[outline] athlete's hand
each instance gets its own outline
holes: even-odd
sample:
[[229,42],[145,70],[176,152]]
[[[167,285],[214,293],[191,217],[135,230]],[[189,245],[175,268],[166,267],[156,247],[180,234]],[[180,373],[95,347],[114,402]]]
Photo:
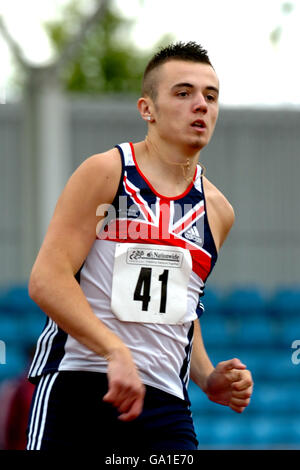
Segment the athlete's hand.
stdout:
[[103,398],[104,401],[110,403],[117,408],[120,413],[119,419],[123,421],[129,421],[133,420],[139,416],[143,408],[145,392],[145,387],[142,383],[135,365],[129,352],[125,350],[123,351],[117,350],[109,358],[107,375],[108,379],[108,391]]
[[246,369],[246,365],[242,364],[239,359],[234,358],[230,360],[219,363],[208,377],[205,390],[208,397],[211,401],[230,407],[233,410],[238,413],[242,413],[249,404],[253,389],[253,381],[250,371]]

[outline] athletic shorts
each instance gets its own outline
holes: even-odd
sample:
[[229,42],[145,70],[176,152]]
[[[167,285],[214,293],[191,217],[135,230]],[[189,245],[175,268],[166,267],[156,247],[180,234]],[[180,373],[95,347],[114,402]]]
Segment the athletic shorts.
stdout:
[[31,406],[29,422],[27,432],[27,450],[72,450],[93,449],[103,452],[110,450],[131,450],[137,453],[146,452],[150,450],[196,450],[198,445],[190,410],[187,402],[151,386],[146,386],[146,392],[143,411],[139,417],[132,421],[126,422],[118,420],[119,413],[112,405],[101,400],[108,390],[106,374],[79,371],[73,372],[64,371],[47,374],[41,377],[36,387]]

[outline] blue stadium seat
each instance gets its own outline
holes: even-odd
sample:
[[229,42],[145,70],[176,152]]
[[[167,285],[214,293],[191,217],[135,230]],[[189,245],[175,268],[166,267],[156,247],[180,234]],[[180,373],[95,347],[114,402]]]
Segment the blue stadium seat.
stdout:
[[230,344],[231,340],[231,332],[230,325],[226,318],[222,315],[214,314],[205,314],[200,318],[200,323],[203,337],[205,345],[209,347],[215,345],[223,347],[222,346]]
[[[270,380],[268,376],[268,369],[271,361],[276,361],[276,357],[278,356],[278,351],[271,348],[269,349],[257,347],[248,346],[237,352],[237,356],[247,367],[251,372],[255,383],[256,382],[263,382],[265,379]],[[272,372],[271,379],[275,378],[274,377]],[[277,377],[279,373],[279,370],[277,370]]]
[[2,314],[0,317],[0,339],[8,345],[17,345],[22,348],[27,349],[34,345],[42,331],[45,323],[45,315],[27,314],[25,313],[19,318],[10,313],[11,314]]
[[289,422],[291,431],[290,442],[291,443],[296,445],[298,450],[300,450],[300,416],[298,412],[298,415],[294,416]]
[[289,416],[274,414],[270,414],[266,415],[261,413],[257,415],[247,414],[247,411],[240,415],[232,413],[231,416],[225,417],[206,416],[200,415],[194,416],[195,431],[199,442],[199,449],[211,448],[218,449],[280,449],[291,448],[300,449],[300,423],[299,416]]
[[13,347],[8,345],[6,349],[6,360],[5,364],[0,364],[0,381],[17,377],[25,373],[28,367],[28,359],[22,350],[17,347]]
[[293,286],[277,289],[273,294],[269,300],[267,307],[269,314],[279,319],[284,318],[282,319],[300,318],[300,285],[298,286]]
[[[252,349],[249,347],[248,349],[237,351],[237,357],[239,357],[243,363],[245,363],[252,374],[255,382],[268,382],[275,383],[277,387],[278,384],[287,381],[292,383],[298,380],[299,382],[300,364],[294,364],[292,361],[292,354],[296,351],[289,347],[273,348],[261,348],[257,347]],[[300,360],[300,352],[298,356]]]
[[7,344],[16,343],[20,341],[22,337],[22,329],[20,323],[16,320],[15,316],[10,313],[5,314],[2,312],[0,316],[0,339]]
[[41,332],[45,322],[45,315],[40,309],[29,297],[26,286],[20,285],[22,286],[15,286],[5,290],[0,299],[0,339],[8,343],[17,344],[21,347],[27,348],[35,342]]
[[284,448],[296,443],[299,437],[293,431],[293,418],[287,418],[284,416],[280,417],[273,415],[275,416],[257,416],[251,420],[249,420],[249,444],[253,445],[257,448],[265,449],[272,448]]
[[266,315],[262,316],[257,315],[251,316],[251,313],[250,316],[244,314],[243,318],[240,318],[236,325],[234,332],[234,340],[236,344],[245,347],[253,346],[254,347],[260,346],[261,347],[269,347],[272,345],[276,345],[277,341],[277,335],[278,335],[276,327],[271,320]]
[[22,343],[25,348],[29,348],[33,346],[36,342],[42,331],[45,324],[46,318],[45,314],[39,313],[30,313],[24,316],[22,320]]
[[249,438],[249,430],[248,423],[246,419],[241,419],[240,415],[235,414],[231,410],[231,416],[219,418],[212,419],[209,421],[207,433],[211,433],[210,442],[213,442],[214,446],[218,448],[239,448],[247,445]]
[[199,444],[199,449],[204,449],[214,444],[213,436],[211,430],[211,418],[205,417],[198,417],[197,415],[196,419],[194,416],[194,423],[195,433],[196,433]]
[[19,317],[25,313],[40,312],[39,307],[32,300],[29,296],[28,291],[27,285],[22,285],[13,286],[6,290],[1,299],[0,305],[2,309]]
[[285,347],[290,348],[292,344],[295,340],[299,340],[300,343],[300,312],[298,318],[292,317],[294,318],[290,318],[286,317],[282,320],[279,332],[279,340],[283,347]]
[[270,414],[271,415],[300,413],[300,402],[298,398],[299,394],[299,387],[294,383],[282,383],[279,388],[275,382],[273,383],[259,383],[255,385],[251,403],[251,413],[256,412],[262,415]]
[[273,381],[279,386],[284,381],[288,381],[292,382],[294,381],[299,383],[300,366],[292,363],[292,356],[293,350],[290,348],[283,348],[282,350],[278,350],[270,351],[266,353],[262,354],[262,359],[264,363],[265,367],[264,377],[266,381],[267,380]]
[[239,317],[263,316],[266,311],[266,300],[261,289],[255,286],[247,286],[243,287],[238,287],[231,289],[229,293],[224,297],[223,306],[223,310],[226,316],[230,317],[241,318]]

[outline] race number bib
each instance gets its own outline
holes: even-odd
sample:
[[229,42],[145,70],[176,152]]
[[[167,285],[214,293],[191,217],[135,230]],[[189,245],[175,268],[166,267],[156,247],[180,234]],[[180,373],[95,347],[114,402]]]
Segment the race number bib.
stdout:
[[170,324],[183,324],[187,309],[187,294],[188,284],[192,268],[192,259],[188,250],[178,247],[150,244],[116,243],[113,277],[111,305],[112,311],[120,320],[131,322]]

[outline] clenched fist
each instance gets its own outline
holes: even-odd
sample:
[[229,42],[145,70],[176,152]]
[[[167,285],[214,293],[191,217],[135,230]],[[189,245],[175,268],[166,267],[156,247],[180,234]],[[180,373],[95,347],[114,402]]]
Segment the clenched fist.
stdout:
[[253,389],[253,381],[250,371],[246,369],[246,365],[242,364],[240,360],[236,358],[230,360],[221,362],[216,366],[212,373],[208,376],[205,389],[206,394],[211,401],[230,407],[233,410],[238,413],[242,413],[249,404]]

